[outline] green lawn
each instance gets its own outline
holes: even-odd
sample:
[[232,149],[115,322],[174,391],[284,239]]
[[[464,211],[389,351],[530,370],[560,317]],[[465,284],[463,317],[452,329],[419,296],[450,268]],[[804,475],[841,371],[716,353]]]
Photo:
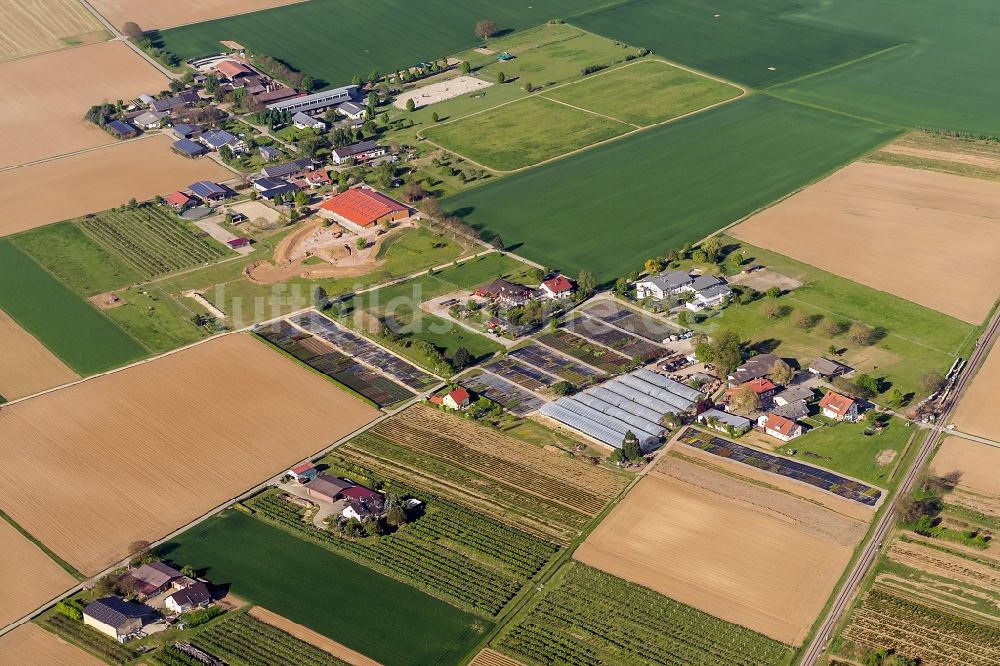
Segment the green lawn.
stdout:
[[147,355],[147,350],[100,312],[82,299],[7,240],[0,240],[0,307],[76,372],[82,375],[88,375],[118,367]]
[[179,301],[172,298],[161,290],[149,285],[116,292],[126,303],[104,312],[123,329],[141,342],[154,353],[159,354],[193,343],[207,336],[208,332],[204,329],[195,326],[190,319],[194,312],[189,312]]
[[12,242],[78,293],[87,296],[98,294],[139,282],[142,278],[136,270],[90,238],[72,222],[63,222],[39,228],[11,237]]
[[662,122],[738,96],[742,93],[734,86],[707,78],[654,59],[627,65],[609,72],[593,74],[579,82],[546,92],[544,96],[637,125],[646,126]]
[[501,253],[489,253],[445,269],[435,274],[436,278],[449,283],[458,288],[471,288],[479,286],[496,278],[501,277],[513,282],[534,286],[538,286],[540,273],[532,267]]
[[[759,0],[749,3],[739,0],[714,0],[710,5],[698,0],[632,0],[587,13],[582,8],[571,23],[590,31],[650,49],[670,59],[758,88],[771,85],[846,62],[897,43],[895,38],[871,33],[895,33],[892,23],[857,22],[842,26],[835,25],[829,15],[847,4],[851,7],[886,3],[834,3],[823,0]],[[896,22],[913,12],[913,3],[900,0],[886,14]],[[984,17],[979,17],[985,30],[988,24]],[[952,11],[942,5],[941,12]],[[970,12],[970,20],[977,17]]]
[[216,585],[229,585],[232,593],[325,635],[388,666],[441,665],[459,664],[488,628],[490,623],[319,547],[233,510],[212,518],[158,548],[158,554],[177,565],[190,564]]
[[359,4],[348,0],[312,0],[303,3],[170,29],[161,33],[166,48],[182,59],[219,52],[219,40],[236,40],[253,51],[278,58],[329,85],[346,85],[356,75],[365,76],[374,69],[384,73],[467,49],[482,42],[473,35],[476,21],[486,18],[493,19],[502,31],[519,30],[605,4],[607,0],[534,0],[530,4],[490,2],[486,0],[416,5],[406,0],[381,0]]
[[471,116],[429,128],[422,133],[429,140],[493,170],[509,171],[532,165],[625,133],[635,128],[620,122],[572,108],[538,96],[534,96]]
[[604,283],[633,270],[641,259],[702,238],[847,163],[897,134],[893,129],[759,95],[754,96],[642,132],[525,173],[520,173],[446,199],[444,207],[459,214],[488,237],[499,233],[506,245],[532,260],[574,275],[585,268]]

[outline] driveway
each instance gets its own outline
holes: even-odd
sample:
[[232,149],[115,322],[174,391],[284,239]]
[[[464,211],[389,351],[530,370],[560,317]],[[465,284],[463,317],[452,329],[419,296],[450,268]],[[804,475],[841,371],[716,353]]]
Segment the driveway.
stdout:
[[318,511],[313,515],[313,523],[316,528],[326,531],[327,527],[325,519],[332,515],[339,515],[344,507],[344,503],[339,501],[334,503],[327,502],[308,495],[304,486],[296,482],[282,483],[277,487],[290,494],[310,502],[318,507]]

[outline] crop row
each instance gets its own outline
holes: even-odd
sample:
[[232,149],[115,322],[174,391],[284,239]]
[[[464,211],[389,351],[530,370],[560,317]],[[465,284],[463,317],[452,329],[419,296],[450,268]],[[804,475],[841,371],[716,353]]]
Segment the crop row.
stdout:
[[690,664],[730,664],[734,666],[764,666],[786,662],[790,648],[760,634],[711,616],[646,589],[574,562],[567,567],[539,599],[516,627],[498,638],[497,647],[531,664],[545,663],[587,664],[598,663],[683,665]]
[[151,657],[146,657],[145,662],[153,666],[202,666],[203,662],[183,652],[172,645],[168,645],[157,651]]
[[549,347],[592,366],[610,373],[618,373],[626,371],[632,360],[622,355],[590,342],[583,338],[564,330],[554,332],[540,336],[539,341]]
[[347,666],[346,663],[323,650],[297,638],[280,629],[245,614],[241,614],[217,623],[196,636],[193,643],[207,652],[246,664],[264,666],[294,664],[304,666]]
[[63,615],[55,613],[43,620],[44,624],[53,631],[70,642],[80,646],[111,664],[124,664],[134,659],[136,654],[123,645],[77,620],[73,620]]
[[420,588],[433,592],[452,603],[495,616],[523,586],[523,582],[459,553],[428,540],[408,537],[405,529],[396,534],[356,539],[317,529],[303,522],[301,511],[280,497],[272,494],[264,494],[246,503],[255,511],[258,518],[292,532],[301,537],[318,543],[341,555]]

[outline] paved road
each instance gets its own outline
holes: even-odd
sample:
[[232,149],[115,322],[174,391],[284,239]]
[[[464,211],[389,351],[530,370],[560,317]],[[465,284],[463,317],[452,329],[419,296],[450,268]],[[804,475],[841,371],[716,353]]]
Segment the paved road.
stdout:
[[[800,662],[800,666],[813,666],[823,653],[842,614],[850,607],[859,586],[879,554],[881,545],[891,533],[895,525],[894,505],[898,498],[909,493],[919,473],[943,437],[952,433],[942,428],[934,428],[928,435],[918,454],[901,483],[898,491],[866,543],[848,578],[837,593],[834,602],[804,653]],[[1000,311],[998,311],[988,325],[956,383],[950,400],[939,416],[938,423],[947,423],[956,405],[970,382],[986,358],[1000,333]]]

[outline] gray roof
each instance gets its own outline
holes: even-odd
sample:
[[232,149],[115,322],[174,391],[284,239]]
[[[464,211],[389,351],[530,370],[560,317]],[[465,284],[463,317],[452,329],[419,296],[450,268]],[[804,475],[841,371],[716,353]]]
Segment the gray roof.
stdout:
[[731,293],[731,289],[726,284],[720,284],[704,289],[698,290],[697,293],[702,299],[708,300],[720,295],[724,296]]
[[197,156],[205,153],[209,150],[203,145],[187,139],[181,139],[172,144],[174,148],[187,154]]
[[725,284],[725,281],[718,277],[711,275],[701,275],[694,279],[693,283],[691,285],[695,291],[701,291],[719,285]]
[[698,417],[699,422],[706,422],[710,417],[725,425],[730,425],[738,430],[748,428],[752,426],[751,420],[741,416],[729,413],[716,409],[710,409],[700,414]]
[[282,153],[280,150],[272,146],[260,146],[259,151],[262,156],[268,159],[276,159],[281,157]]
[[224,130],[211,130],[203,132],[200,139],[214,147],[219,148],[225,145],[231,145],[238,142],[237,137],[230,133]]
[[790,387],[773,397],[776,400],[782,400],[789,403],[804,400],[811,400],[814,396],[813,390],[808,387],[802,385]]
[[378,144],[373,140],[366,140],[347,146],[336,148],[333,152],[340,158],[346,158],[376,149]]
[[849,367],[836,361],[821,357],[815,360],[809,367],[810,370],[821,375],[832,375],[850,370]]
[[268,109],[276,109],[280,110],[291,109],[296,109],[305,111],[330,106],[332,102],[344,97],[350,98],[359,86],[351,85],[307,95],[299,96],[266,105]]
[[332,498],[340,494],[342,491],[355,485],[351,482],[326,474],[320,472],[317,477],[304,486],[314,491]]
[[187,96],[175,96],[165,99],[155,100],[150,104],[150,108],[154,111],[158,111],[167,112],[176,107],[184,105],[192,100]]
[[188,604],[197,606],[208,603],[211,599],[211,595],[206,585],[200,581],[194,583],[188,587],[173,593],[170,597],[179,605],[183,606]]
[[784,417],[788,419],[795,420],[805,417],[809,414],[808,406],[805,400],[796,400],[785,405],[777,406],[770,410],[771,413]]
[[640,369],[632,373],[637,377],[647,382],[669,391],[690,401],[695,402],[704,398],[704,393],[657,373],[644,369]]
[[133,118],[135,122],[144,125],[150,125],[158,122],[168,115],[166,112],[147,111]]
[[775,354],[769,353],[752,357],[742,364],[730,377],[730,381],[740,384],[769,375],[774,365],[781,358]]
[[268,166],[261,169],[261,174],[266,177],[270,178],[287,176],[296,172],[312,168],[314,162],[309,158],[302,158],[292,161],[272,166]]
[[[596,421],[566,408],[558,401],[545,404],[540,411],[542,415],[552,418],[609,446],[616,448],[621,448],[625,434],[630,429],[619,421],[614,427],[610,427],[604,423]],[[640,440],[640,445],[643,450],[647,450],[658,444],[658,438],[646,436],[639,432],[634,432]],[[609,418],[606,422],[613,423],[618,420]]]
[[148,617],[155,612],[152,608],[143,604],[127,601],[119,597],[113,596],[96,600],[85,607],[82,613],[98,621],[113,627],[118,628],[124,625],[131,619]]
[[339,104],[337,109],[346,115],[354,115],[363,112],[365,107],[357,103],[350,101]]
[[292,119],[293,123],[302,124],[310,127],[318,123],[325,126],[325,123],[321,120],[314,118],[303,112],[298,112],[293,115]]
[[683,271],[673,271],[661,273],[655,276],[650,276],[638,282],[650,283],[656,286],[662,290],[668,292],[681,287],[692,284],[694,280],[689,274]]

